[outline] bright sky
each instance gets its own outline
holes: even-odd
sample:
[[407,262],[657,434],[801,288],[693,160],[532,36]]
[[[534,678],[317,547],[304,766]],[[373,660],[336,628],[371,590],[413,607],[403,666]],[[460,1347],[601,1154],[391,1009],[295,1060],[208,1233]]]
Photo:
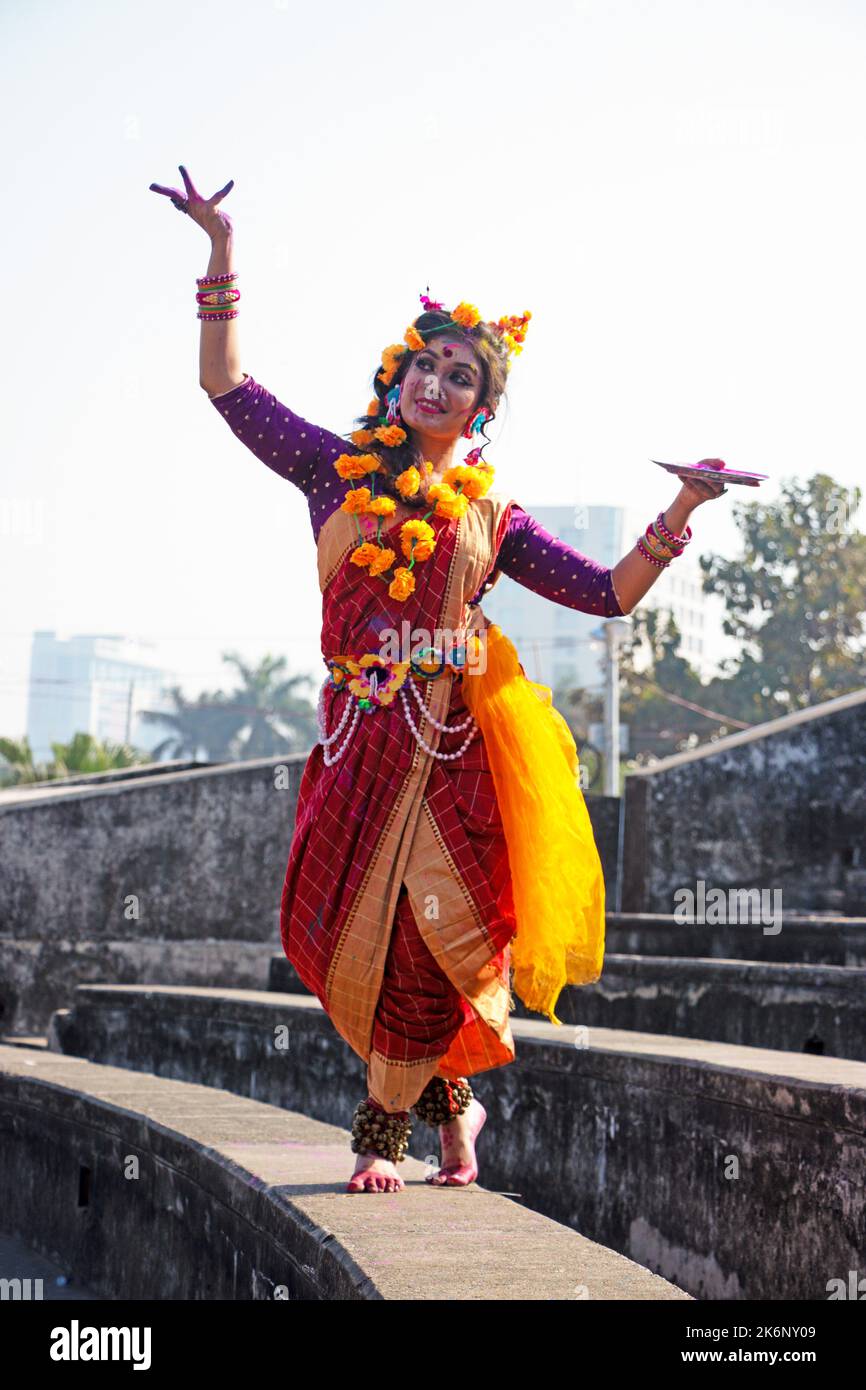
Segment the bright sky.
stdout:
[[[30,634],[35,627],[151,638],[188,694],[230,681],[219,654],[233,647],[254,661],[269,649],[322,681],[315,555],[305,500],[246,451],[199,388],[195,278],[207,269],[208,238],[147,185],[180,184],[180,162],[206,194],[235,179],[224,205],[235,223],[244,369],[306,418],[343,434],[366,403],[381,347],[401,339],[425,289],[449,305],[467,298],[488,318],[530,309],[533,316],[488,453],[500,487],[525,505],[629,502],[653,515],[672,500],[678,484],[647,460],[713,457],[771,475],[767,498],[782,477],[827,470],[848,487],[863,479],[866,17],[855,0],[576,0],[446,0],[426,5],[280,0],[234,3],[5,0],[0,16],[0,114],[5,135],[4,293],[0,734],[23,734]],[[733,488],[693,516],[694,546],[735,553],[729,504],[753,493]]]

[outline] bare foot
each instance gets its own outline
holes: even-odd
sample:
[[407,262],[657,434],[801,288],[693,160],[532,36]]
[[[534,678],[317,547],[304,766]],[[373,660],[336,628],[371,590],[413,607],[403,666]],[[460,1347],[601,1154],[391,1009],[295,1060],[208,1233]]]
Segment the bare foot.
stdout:
[[355,1171],[346,1188],[347,1192],[353,1193],[357,1192],[398,1191],[404,1190],[405,1184],[391,1161],[375,1155],[358,1155]]
[[467,1110],[447,1123],[439,1126],[440,1139],[442,1155],[441,1166],[438,1173],[427,1177],[426,1181],[432,1185],[466,1186],[475,1181],[478,1175],[475,1141],[487,1118],[487,1111],[474,1095]]

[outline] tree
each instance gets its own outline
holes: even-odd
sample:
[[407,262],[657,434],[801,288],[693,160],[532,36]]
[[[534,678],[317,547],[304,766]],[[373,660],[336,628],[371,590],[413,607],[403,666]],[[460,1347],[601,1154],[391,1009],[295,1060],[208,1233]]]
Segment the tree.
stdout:
[[854,528],[853,519],[863,495],[856,486],[850,494],[828,474],[818,473],[809,482],[784,481],[780,501],[766,504],[758,500],[734,505],[734,516],[743,534],[744,556],[732,561],[719,556],[701,556],[699,562],[704,575],[704,592],[722,595],[727,612],[722,631],[742,641],[742,654],[722,665],[734,701],[726,706],[746,718],[767,719],[844,694],[863,685],[866,674],[863,646],[866,605],[866,536]]
[[242,721],[236,738],[237,756],[245,758],[265,757],[289,749],[297,751],[310,749],[319,737],[315,706],[297,694],[298,686],[313,684],[313,678],[307,674],[283,676],[287,666],[287,658],[265,655],[256,667],[248,667],[237,653],[225,653],[223,659],[235,667],[243,682],[232,697]]
[[99,741],[87,732],[77,732],[68,743],[52,742],[53,760],[43,764],[35,762],[28,739],[14,740],[0,737],[0,754],[6,765],[2,770],[2,786],[14,786],[58,779],[77,773],[88,773],[152,762],[152,755],[127,745]]
[[734,514],[742,536],[742,555],[734,560],[712,554],[700,556],[704,592],[721,595],[727,610],[721,629],[742,642],[740,654],[721,663],[719,674],[706,683],[679,652],[680,632],[670,612],[639,606],[632,616],[633,628],[621,651],[621,720],[629,725],[631,748],[637,765],[687,749],[862,687],[866,678],[863,644],[866,607],[866,537],[852,526],[862,495],[856,487],[850,495],[827,474],[817,474],[808,482],[786,481],[778,501],[734,503]]
[[231,759],[231,741],[238,728],[239,718],[231,700],[221,692],[203,693],[192,701],[186,699],[179,687],[173,685],[166,693],[174,705],[174,710],[162,711],[141,710],[139,714],[143,724],[167,726],[171,731],[152,749],[153,760],[196,759],[203,753],[206,760],[226,761]]
[[32,749],[26,736],[19,740],[0,738],[0,757],[3,761],[0,771],[0,785],[8,787],[48,780],[49,775],[46,765],[34,762]]
[[88,773],[145,764],[154,761],[151,754],[135,749],[129,745],[105,741],[101,742],[87,732],[77,732],[68,743],[52,742],[51,746],[55,758],[49,766],[49,775],[53,778],[61,778],[77,773]]
[[255,667],[248,666],[236,652],[223,654],[223,660],[234,666],[240,677],[240,683],[232,693],[217,692],[201,694],[195,701],[188,701],[177,686],[167,692],[175,707],[173,711],[142,711],[141,718],[147,723],[168,725],[172,732],[154,748],[154,758],[196,758],[203,749],[211,760],[220,761],[265,757],[285,751],[302,751],[311,748],[319,736],[315,707],[296,693],[300,685],[313,683],[310,675],[283,676],[288,661],[266,654]]

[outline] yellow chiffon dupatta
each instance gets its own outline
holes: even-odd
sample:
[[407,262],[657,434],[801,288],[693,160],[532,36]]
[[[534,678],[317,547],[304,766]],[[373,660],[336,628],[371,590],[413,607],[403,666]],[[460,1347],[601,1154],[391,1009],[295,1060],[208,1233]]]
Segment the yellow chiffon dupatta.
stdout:
[[476,632],[474,641],[486,644],[486,660],[474,649],[475,660],[467,662],[462,677],[464,699],[484,738],[506,839],[517,929],[511,943],[512,988],[529,1010],[545,1014],[552,1022],[561,1025],[553,1010],[565,984],[580,985],[595,982],[601,974],[604,954],[605,890],[602,868],[585,800],[579,784],[579,759],[570,728],[552,703],[552,690],[528,679],[522,671],[515,646],[496,623],[490,623],[482,639]]

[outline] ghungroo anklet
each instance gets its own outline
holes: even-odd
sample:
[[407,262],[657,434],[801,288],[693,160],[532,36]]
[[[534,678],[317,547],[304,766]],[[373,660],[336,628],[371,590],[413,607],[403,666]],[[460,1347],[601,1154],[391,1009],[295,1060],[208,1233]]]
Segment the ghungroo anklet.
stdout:
[[412,1108],[412,1112],[422,1121],[432,1127],[448,1122],[464,1112],[468,1107],[473,1097],[473,1093],[466,1077],[454,1081],[434,1075]]
[[402,1161],[405,1157],[412,1128],[410,1111],[388,1113],[371,1096],[357,1104],[353,1119],[351,1151],[365,1155],[371,1153],[395,1163]]

